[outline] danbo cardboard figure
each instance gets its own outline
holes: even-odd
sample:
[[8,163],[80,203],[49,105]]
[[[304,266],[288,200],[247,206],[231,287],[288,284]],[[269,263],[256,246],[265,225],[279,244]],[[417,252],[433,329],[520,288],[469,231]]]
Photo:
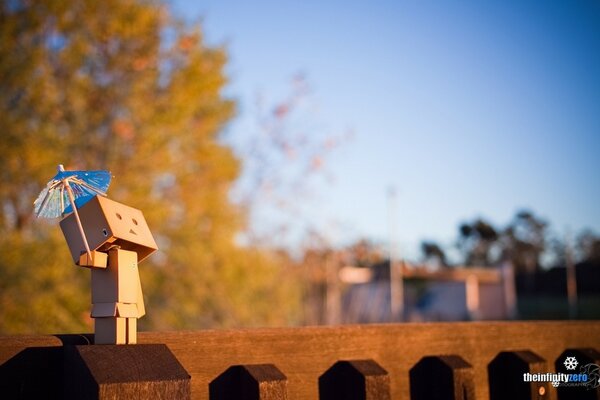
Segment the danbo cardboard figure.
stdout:
[[91,269],[92,289],[92,310],[91,315],[95,320],[95,344],[135,344],[137,336],[137,319],[145,315],[145,310],[138,268],[138,264],[158,248],[141,211],[104,197],[111,178],[107,171],[66,171],[59,165],[59,172],[48,184],[35,202],[35,212],[37,216],[48,217],[57,217],[72,212],[59,222],[74,261],[77,265]]
[[95,318],[95,344],[136,344],[137,330],[137,318],[141,318],[145,313],[144,303],[137,264],[158,249],[141,211],[101,196],[96,196],[79,209],[80,220],[92,252],[92,258],[86,253],[74,214],[69,215],[59,223],[69,246],[74,262],[80,266],[90,268],[92,276],[92,318]]

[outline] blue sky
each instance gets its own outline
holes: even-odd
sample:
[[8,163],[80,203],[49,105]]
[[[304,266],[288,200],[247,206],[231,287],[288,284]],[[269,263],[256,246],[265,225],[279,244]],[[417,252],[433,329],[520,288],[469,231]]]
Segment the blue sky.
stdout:
[[251,128],[252,101],[258,91],[275,98],[286,92],[290,78],[299,71],[306,73],[313,89],[311,99],[319,108],[313,117],[319,129],[331,135],[351,129],[355,135],[329,158],[328,169],[335,178],[334,184],[319,182],[314,183],[315,199],[307,204],[308,217],[336,245],[362,236],[385,242],[388,234],[387,191],[392,186],[397,192],[395,225],[401,253],[414,258],[421,239],[434,239],[448,246],[456,236],[459,222],[481,216],[502,227],[518,209],[528,208],[550,221],[557,234],[589,227],[600,233],[600,2],[596,1],[351,1],[176,1],[172,2],[177,13],[201,20],[208,43],[226,45],[231,59],[227,69],[231,82],[226,92],[238,99],[239,114],[226,133],[233,142]]

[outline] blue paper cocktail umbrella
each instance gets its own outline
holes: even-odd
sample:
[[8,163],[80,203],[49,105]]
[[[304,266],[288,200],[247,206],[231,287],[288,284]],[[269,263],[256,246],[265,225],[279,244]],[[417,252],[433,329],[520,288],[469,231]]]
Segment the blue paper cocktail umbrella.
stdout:
[[105,196],[112,177],[110,172],[102,170],[90,171],[66,171],[62,165],[58,165],[58,172],[48,183],[34,202],[34,212],[37,217],[52,218],[58,218],[69,212],[73,212],[75,216],[85,247],[87,254],[91,259],[91,252],[77,211],[77,207],[81,207],[96,195],[100,195]]

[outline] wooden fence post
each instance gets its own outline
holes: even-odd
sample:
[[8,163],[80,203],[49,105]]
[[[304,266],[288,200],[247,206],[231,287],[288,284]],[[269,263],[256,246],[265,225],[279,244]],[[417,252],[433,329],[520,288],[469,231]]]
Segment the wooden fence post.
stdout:
[[575,374],[586,373],[588,380],[585,382],[561,383],[557,388],[558,400],[600,400],[600,352],[592,348],[576,348],[566,350],[556,359],[555,364],[556,372],[571,374]]
[[62,358],[62,348],[57,346],[51,347],[29,347],[24,349],[4,363],[0,362],[0,398],[5,399],[33,400],[38,399],[58,400],[64,398],[62,384],[63,379]]
[[321,400],[390,400],[390,379],[387,371],[374,361],[369,359],[367,360],[361,360],[339,361],[326,371],[319,379],[319,396]]
[[549,391],[550,382],[528,381],[525,380],[527,374],[544,373],[550,373],[545,359],[528,350],[522,351],[508,351],[499,353],[488,366],[488,375],[490,395],[490,400],[543,400],[552,398],[552,392]]
[[274,364],[258,364],[254,365],[239,365],[230,367],[209,384],[209,396],[210,400],[283,400],[287,399],[287,378]]
[[124,398],[137,399],[191,399],[190,376],[167,347],[163,344],[138,344],[136,345],[98,345],[64,346],[64,390],[65,398],[81,400],[86,399],[95,400]]
[[410,387],[411,399],[416,400],[422,399],[443,400],[475,400],[475,393],[474,374],[472,366],[458,355],[447,355],[445,356],[428,356],[421,359],[410,371]]

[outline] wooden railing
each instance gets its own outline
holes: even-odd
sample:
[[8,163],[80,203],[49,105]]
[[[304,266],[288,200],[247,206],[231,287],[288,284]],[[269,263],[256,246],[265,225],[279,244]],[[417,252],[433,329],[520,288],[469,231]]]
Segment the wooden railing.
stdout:
[[[557,322],[502,322],[393,324],[242,330],[219,330],[139,333],[139,344],[161,343],[167,346],[191,377],[191,394],[193,399],[342,399],[533,399],[600,398],[600,388],[566,387],[557,389],[547,382],[523,382],[523,373],[562,371],[565,356],[575,356],[580,366],[585,363],[600,364],[600,321]],[[69,361],[64,355],[71,345],[89,344],[91,335],[57,335],[53,336],[14,336],[0,337],[0,398],[60,398],[64,393],[65,387],[72,384],[70,376],[65,376]]]

